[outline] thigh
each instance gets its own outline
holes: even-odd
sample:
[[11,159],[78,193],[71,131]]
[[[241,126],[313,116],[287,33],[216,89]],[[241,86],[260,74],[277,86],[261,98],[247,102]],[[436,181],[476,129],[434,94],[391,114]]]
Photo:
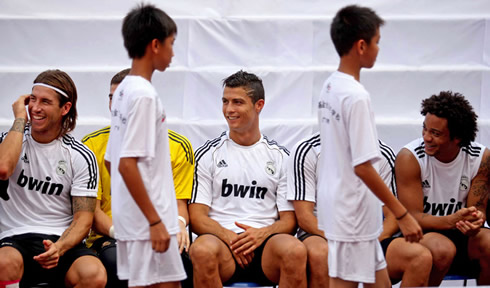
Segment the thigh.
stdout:
[[436,232],[431,232],[424,234],[423,238],[418,242],[429,249],[435,259],[439,255],[455,254],[456,250],[456,247],[451,239],[444,235],[440,233]]
[[469,258],[473,260],[478,259],[485,257],[488,259],[490,251],[490,229],[485,228],[481,228],[479,233],[473,237],[469,237],[468,246],[468,254]]
[[[293,236],[288,234],[276,234],[269,238],[265,244],[263,249],[261,263],[262,270],[265,276],[271,281],[275,283],[279,283],[280,269],[283,261],[294,261],[296,255],[304,254],[306,257],[306,249],[303,243]],[[288,254],[288,258],[284,257]],[[300,261],[297,265],[301,265]]]

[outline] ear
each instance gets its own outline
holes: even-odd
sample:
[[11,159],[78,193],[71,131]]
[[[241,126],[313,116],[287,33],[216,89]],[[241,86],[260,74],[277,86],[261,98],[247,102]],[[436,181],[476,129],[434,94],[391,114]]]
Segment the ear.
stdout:
[[260,113],[263,108],[265,104],[265,100],[264,99],[260,99],[254,104],[256,112],[259,113]]
[[154,39],[149,43],[151,50],[154,54],[157,54],[161,43],[160,42],[159,40],[155,38],[156,39]]
[[62,116],[65,116],[70,110],[72,106],[72,103],[70,102],[68,102],[64,104],[61,108],[62,112]]
[[356,42],[355,43],[356,50],[359,55],[363,55],[365,53],[367,46],[367,44],[365,40],[361,39]]

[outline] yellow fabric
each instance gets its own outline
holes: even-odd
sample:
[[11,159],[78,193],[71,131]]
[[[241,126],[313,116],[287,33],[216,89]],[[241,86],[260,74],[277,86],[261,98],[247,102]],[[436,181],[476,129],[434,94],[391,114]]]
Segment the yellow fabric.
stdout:
[[[170,153],[174,184],[177,199],[190,199],[193,181],[194,163],[194,154],[191,144],[187,138],[171,130],[168,130]],[[100,174],[99,181],[99,187],[97,199],[101,201],[101,210],[110,217],[112,217],[111,205],[110,176],[104,164],[104,157],[109,136],[110,126],[97,130],[85,136],[82,141],[87,147],[93,151],[97,159]],[[103,236],[92,230],[86,241],[87,247],[91,247],[94,241]]]

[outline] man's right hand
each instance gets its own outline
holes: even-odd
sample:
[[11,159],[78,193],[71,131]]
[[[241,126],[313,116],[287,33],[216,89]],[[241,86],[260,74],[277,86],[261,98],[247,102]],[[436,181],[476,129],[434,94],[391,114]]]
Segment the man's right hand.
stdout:
[[223,229],[225,233],[225,238],[227,239],[223,239],[227,244],[232,252],[239,266],[243,269],[247,267],[251,262],[254,256],[253,252],[246,255],[243,255],[243,253],[236,254],[231,247],[231,243],[238,238],[238,234],[232,231],[227,229]]
[[414,242],[418,242],[423,238],[423,234],[422,230],[420,226],[416,220],[411,214],[407,212],[407,215],[403,216],[402,218],[398,220],[398,224],[402,233],[403,233],[405,240],[412,243]]
[[464,234],[468,236],[472,236],[477,234],[480,230],[480,229],[483,224],[483,213],[473,206],[470,207],[465,207],[461,209],[454,213],[456,221],[457,222],[453,225]]
[[29,102],[30,96],[31,95],[27,94],[19,97],[12,105],[13,112],[16,119],[19,118],[25,119],[26,123],[28,119],[25,105],[26,106]]
[[162,253],[166,251],[169,247],[170,243],[170,236],[163,222],[161,222],[155,225],[151,226],[150,227],[150,239],[152,243],[152,249],[156,251],[157,252]]

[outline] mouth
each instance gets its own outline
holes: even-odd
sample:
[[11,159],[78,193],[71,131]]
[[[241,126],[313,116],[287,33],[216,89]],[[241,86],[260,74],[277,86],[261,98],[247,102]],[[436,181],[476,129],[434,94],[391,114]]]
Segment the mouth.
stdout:
[[240,117],[234,116],[226,116],[227,119],[232,121],[237,119]]

